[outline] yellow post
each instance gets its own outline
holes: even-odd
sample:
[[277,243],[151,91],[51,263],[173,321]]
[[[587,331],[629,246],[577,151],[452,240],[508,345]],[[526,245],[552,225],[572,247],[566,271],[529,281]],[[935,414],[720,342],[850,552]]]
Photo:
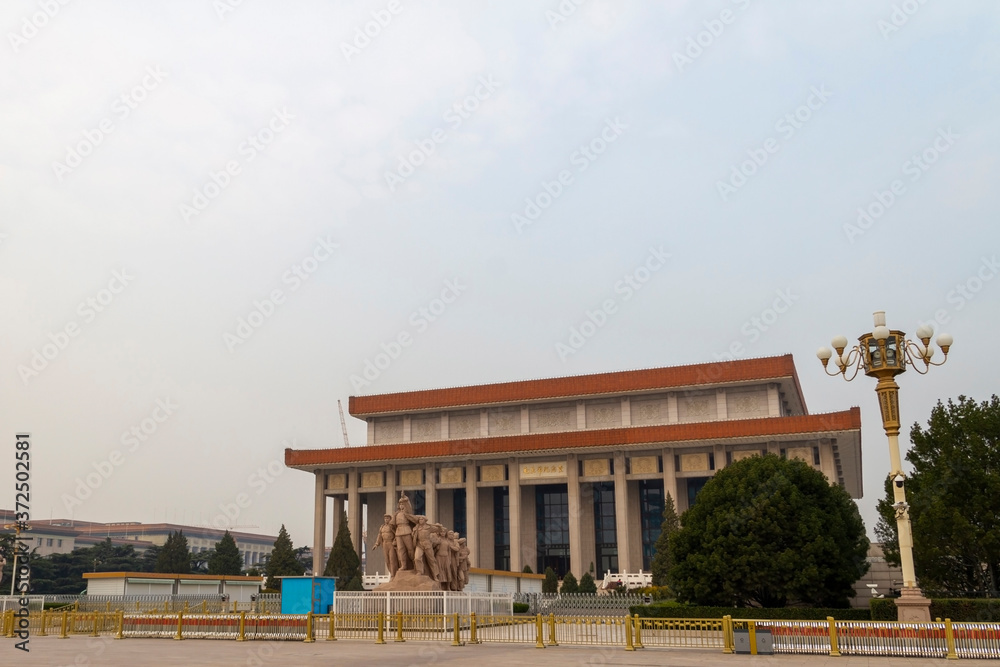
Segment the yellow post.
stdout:
[[95,637],[99,637],[99,625],[101,614],[101,612],[95,611],[93,613],[93,631],[91,636]]
[[545,645],[543,641],[543,626],[542,617],[539,612],[536,616],[536,648],[545,648]]
[[47,622],[47,612],[43,609],[41,616],[41,627],[40,631],[39,636],[47,636],[46,628]]
[[141,609],[140,603],[141,602],[137,600],[136,603],[136,612],[139,613]]
[[236,600],[234,600],[233,603],[232,612],[233,614],[237,613],[237,604],[238,604]]
[[640,649],[644,649],[641,639],[641,621],[639,615],[635,613],[633,623],[635,631],[635,648]]
[[64,610],[62,616],[62,622],[60,638],[68,638],[68,611]]
[[751,621],[747,621],[748,625],[750,649],[751,655],[757,655],[756,635],[755,626],[755,621],[749,620]]
[[202,614],[206,614],[207,612],[207,599],[204,599],[202,605]]
[[841,657],[838,640],[836,625],[834,618],[828,616],[827,619],[829,627],[830,649],[829,655],[832,657]]
[[238,636],[236,641],[246,641],[245,630],[245,612],[240,612],[239,625]]
[[558,646],[558,643],[556,639],[556,629],[555,622],[554,613],[550,613],[548,621],[549,629],[549,646]]
[[335,614],[332,610],[329,614],[329,625],[327,641],[336,641],[335,630],[335,624],[336,618]]
[[189,602],[187,601],[184,602],[183,611],[185,614],[189,612]]
[[732,623],[732,619],[730,615],[724,615],[723,621],[724,654],[733,654],[735,649],[734,644],[734,636]]
[[174,638],[176,640],[183,640],[182,632],[183,616],[183,612],[178,612],[177,617],[177,629],[176,634]]
[[165,601],[167,602],[164,602],[164,614],[169,614],[170,612],[169,605],[169,601]]
[[470,644],[478,644],[479,642],[477,638],[477,621],[475,612],[471,612],[470,617]]
[[0,634],[3,634],[5,638],[14,638],[13,631],[14,620],[13,611],[6,611],[3,616],[2,623],[0,626]]
[[947,653],[946,658],[950,660],[957,660],[958,658],[956,651],[952,622],[950,618],[946,618],[944,622],[945,624],[945,630],[947,649]]
[[[385,644],[386,642],[384,636],[385,614],[384,612],[378,612],[377,619],[377,637],[376,644]],[[331,619],[331,625],[332,623],[332,617]]]
[[632,629],[632,617],[626,614],[624,621],[626,642],[625,651],[634,651],[635,647],[633,642]]
[[402,611],[397,611],[397,633],[395,641],[398,642],[404,642],[405,640],[403,636],[403,615]]
[[74,601],[74,613],[75,613],[79,612],[79,600],[75,600],[77,601]]
[[463,645],[460,640],[460,618],[458,613],[454,614],[453,628],[454,632],[452,646],[461,646]]
[[107,601],[106,604],[106,612],[110,613],[111,609],[111,605],[110,601]]
[[314,636],[313,617],[313,611],[310,610],[307,614],[306,623],[306,637],[304,641],[306,643],[313,643],[315,640]]
[[115,638],[120,640],[124,638],[123,632],[124,626],[124,610],[119,610],[117,617],[117,630]]

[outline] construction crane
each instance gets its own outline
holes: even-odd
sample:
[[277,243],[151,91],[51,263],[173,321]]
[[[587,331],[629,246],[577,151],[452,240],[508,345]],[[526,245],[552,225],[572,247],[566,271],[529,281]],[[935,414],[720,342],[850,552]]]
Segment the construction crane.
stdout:
[[338,398],[338,406],[343,435],[344,443],[345,447],[350,447],[348,436],[348,433],[341,400]]

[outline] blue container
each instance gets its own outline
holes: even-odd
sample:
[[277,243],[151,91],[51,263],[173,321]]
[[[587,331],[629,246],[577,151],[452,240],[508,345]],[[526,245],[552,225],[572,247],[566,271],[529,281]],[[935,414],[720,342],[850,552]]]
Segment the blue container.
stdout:
[[281,614],[305,614],[311,611],[317,614],[328,614],[332,608],[335,589],[335,577],[315,577],[305,576],[297,577],[288,576],[282,577],[281,592]]

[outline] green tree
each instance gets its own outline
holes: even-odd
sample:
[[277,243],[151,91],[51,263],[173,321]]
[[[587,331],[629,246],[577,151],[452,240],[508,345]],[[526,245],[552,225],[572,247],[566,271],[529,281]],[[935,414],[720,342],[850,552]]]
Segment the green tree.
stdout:
[[342,510],[340,518],[338,531],[334,541],[330,556],[323,572],[324,576],[336,577],[338,590],[349,590],[347,587],[356,576],[360,586],[360,559],[355,549],[345,513]]
[[191,574],[191,556],[188,546],[187,540],[182,531],[171,532],[157,557],[155,572],[177,574]]
[[223,536],[215,546],[208,560],[208,573],[222,575],[241,575],[243,567],[243,558],[232,535],[227,529]]
[[867,570],[866,554],[869,545],[858,509],[845,490],[828,482],[824,475],[804,462],[769,455],[737,461],[718,471],[699,493],[696,504],[682,515],[682,528],[669,539],[672,564],[668,579],[679,601],[705,605],[782,607],[792,601],[825,607],[846,607],[854,594],[853,585]]
[[530,565],[525,565],[523,569],[522,568],[522,573],[534,574],[533,573],[533,571]]
[[562,585],[559,589],[561,593],[580,593],[579,584],[575,576],[572,572],[567,572],[563,579]]
[[[916,422],[910,432],[911,447],[906,457],[914,468],[904,483],[912,526],[916,575],[923,587],[957,592],[981,591],[996,597],[1000,583],[1000,399],[994,394],[989,401],[978,403],[963,396],[944,405],[939,401],[932,411],[925,430]],[[886,478],[885,497],[877,503],[880,517],[875,532],[882,542],[887,561],[899,565],[899,553],[893,494],[893,481]]]
[[581,578],[579,584],[579,592],[586,594],[596,594],[597,590],[596,584],[593,578],[589,572],[586,572]]
[[305,570],[301,563],[297,560],[293,544],[283,524],[282,525],[264,570],[268,588],[281,591],[281,580],[277,577],[286,576],[300,576],[304,574]]
[[676,506],[671,494],[667,493],[665,499],[663,515],[660,532],[655,544],[655,554],[651,564],[652,582],[653,586],[666,586],[668,581],[668,574],[672,564],[670,559],[669,546],[670,537],[680,530],[680,522],[676,510]]
[[558,578],[555,572],[551,567],[547,567],[544,572],[545,578],[542,585],[542,593],[558,593]]

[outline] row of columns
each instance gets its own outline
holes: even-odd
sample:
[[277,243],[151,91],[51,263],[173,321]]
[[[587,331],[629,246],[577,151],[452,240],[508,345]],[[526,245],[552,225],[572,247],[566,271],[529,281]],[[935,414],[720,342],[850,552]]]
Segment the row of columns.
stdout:
[[[636,571],[641,565],[641,552],[635,552],[630,524],[630,502],[624,452],[616,452],[613,456],[617,540],[619,568]],[[581,482],[576,454],[568,454],[566,475],[568,501],[570,564],[575,575],[582,576],[584,570],[582,518],[587,509],[581,499]],[[524,566],[521,518],[522,513],[520,467],[516,457],[508,460],[510,569],[518,573]],[[465,473],[467,542],[473,567],[479,566],[479,488],[477,484],[476,462],[470,461],[465,464]],[[323,572],[327,519],[326,471],[315,472],[315,486],[313,572]],[[360,555],[362,535],[361,496],[356,468],[348,473],[347,503],[350,510],[346,518],[355,549]],[[428,463],[425,469],[425,512],[431,522],[438,519],[437,487],[434,464]],[[662,455],[664,489],[672,495],[676,494],[677,482],[673,449],[664,449]],[[395,465],[389,465],[386,470],[385,489],[385,513],[393,513],[398,499]],[[332,524],[334,538],[338,529],[344,502],[343,496],[334,496]],[[381,516],[369,518],[371,530],[381,522]]]

